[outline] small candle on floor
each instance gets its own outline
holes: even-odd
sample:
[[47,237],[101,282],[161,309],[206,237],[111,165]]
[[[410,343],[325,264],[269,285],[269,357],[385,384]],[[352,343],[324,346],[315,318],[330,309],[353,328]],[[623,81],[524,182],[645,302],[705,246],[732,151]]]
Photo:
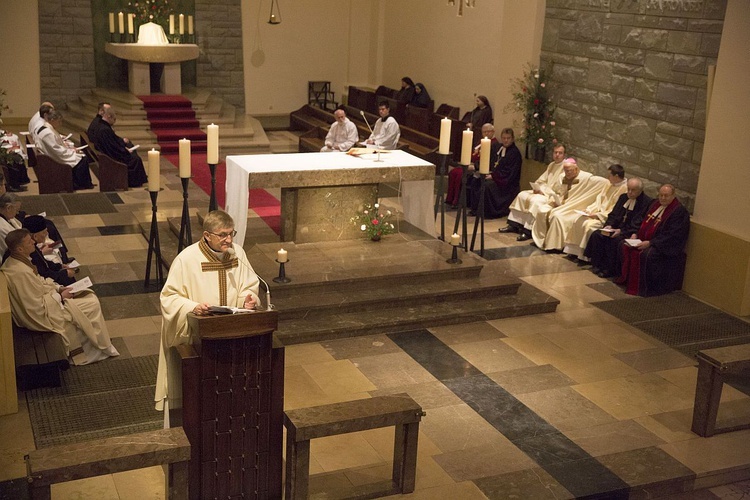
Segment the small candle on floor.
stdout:
[[277,261],[280,263],[284,263],[288,261],[288,252],[282,248],[277,252]]
[[451,235],[450,244],[453,246],[459,246],[460,244],[460,235],[456,233],[454,233]]

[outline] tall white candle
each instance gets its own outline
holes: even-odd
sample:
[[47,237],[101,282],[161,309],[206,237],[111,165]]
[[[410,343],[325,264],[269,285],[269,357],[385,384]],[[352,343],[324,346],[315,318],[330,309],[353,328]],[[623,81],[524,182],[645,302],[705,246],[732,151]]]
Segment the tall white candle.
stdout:
[[460,244],[460,235],[456,233],[454,233],[451,235],[450,244],[454,246],[459,246]]
[[125,31],[124,26],[124,16],[123,12],[119,12],[118,15],[118,26],[119,30],[118,33],[123,35]]
[[182,178],[191,178],[191,141],[187,139],[183,139],[179,141],[179,176]]
[[109,31],[112,35],[115,31],[115,22],[114,13],[110,11],[109,16]]
[[481,138],[480,155],[480,163],[479,174],[489,174],[490,153],[491,147],[491,140],[488,138]]
[[207,162],[210,164],[219,164],[219,126],[212,123],[207,128]]
[[461,152],[460,163],[464,165],[468,165],[471,161],[471,156],[473,136],[473,132],[467,129],[463,131],[462,136],[462,147]]
[[179,34],[182,35],[184,34],[184,14],[180,14],[179,17]]
[[174,35],[174,14],[170,14],[169,17],[169,33],[170,35]]
[[277,252],[277,261],[280,263],[284,263],[288,261],[288,252],[282,248]]
[[134,34],[134,18],[135,14],[129,12],[128,17],[128,34]]
[[448,118],[442,118],[440,125],[439,154],[448,154],[450,150],[451,120]]
[[188,18],[188,33],[189,35],[193,35],[194,33],[194,19],[192,15],[189,15]]
[[148,152],[148,190],[152,192],[159,191],[160,177],[160,152],[153,149]]

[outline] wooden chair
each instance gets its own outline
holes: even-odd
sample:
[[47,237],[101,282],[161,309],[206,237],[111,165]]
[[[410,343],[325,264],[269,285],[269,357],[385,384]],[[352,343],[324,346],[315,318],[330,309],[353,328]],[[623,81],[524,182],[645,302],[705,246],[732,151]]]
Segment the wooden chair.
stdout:
[[28,161],[28,166],[32,168],[37,166],[37,161],[35,151],[35,145],[30,142],[28,134],[25,139],[26,141]]
[[38,180],[40,194],[50,194],[62,192],[73,192],[72,168],[70,166],[57,162],[48,156],[44,155],[40,155],[36,157],[36,164],[33,168]]
[[80,137],[80,145],[84,146],[88,145],[89,147],[84,149],[83,151],[85,155],[89,160],[90,163],[98,163],[98,154],[93,144],[89,139],[86,132],[81,132]]
[[[99,178],[100,192],[115,191],[128,191],[128,168],[126,164],[117,161],[102,153],[98,153],[98,170],[97,177]],[[86,149],[92,149],[90,147]]]

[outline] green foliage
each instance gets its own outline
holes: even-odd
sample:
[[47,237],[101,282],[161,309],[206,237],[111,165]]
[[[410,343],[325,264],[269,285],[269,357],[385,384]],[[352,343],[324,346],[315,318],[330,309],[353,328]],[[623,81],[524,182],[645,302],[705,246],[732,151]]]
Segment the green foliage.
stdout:
[[365,233],[370,239],[379,239],[380,237],[396,232],[395,227],[392,223],[388,222],[392,215],[391,211],[387,210],[385,213],[381,212],[379,203],[374,203],[373,205],[365,204],[361,212],[357,212],[356,216],[351,218],[351,222],[359,226],[361,231]]
[[533,147],[551,149],[556,142],[554,114],[556,106],[552,101],[549,94],[547,71],[543,68],[536,69],[529,65],[522,79],[516,79],[512,81],[512,101],[506,110],[519,112],[523,113],[523,131],[521,141]]
[[138,0],[128,2],[128,7],[131,12],[135,13],[135,17],[139,24],[143,24],[152,22],[161,26],[167,30],[168,28],[169,15],[173,12],[169,4],[169,0]]

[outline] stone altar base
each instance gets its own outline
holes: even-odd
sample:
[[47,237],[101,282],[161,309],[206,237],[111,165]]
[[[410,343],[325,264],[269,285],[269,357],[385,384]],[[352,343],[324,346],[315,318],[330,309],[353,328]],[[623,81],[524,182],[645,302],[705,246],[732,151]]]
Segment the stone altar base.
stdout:
[[374,203],[378,196],[377,184],[367,184],[365,185],[325,187],[317,188],[286,188],[281,190],[281,205],[282,209],[281,240],[306,243],[357,239],[363,237],[359,227],[351,222],[351,218],[360,210],[365,203]]

